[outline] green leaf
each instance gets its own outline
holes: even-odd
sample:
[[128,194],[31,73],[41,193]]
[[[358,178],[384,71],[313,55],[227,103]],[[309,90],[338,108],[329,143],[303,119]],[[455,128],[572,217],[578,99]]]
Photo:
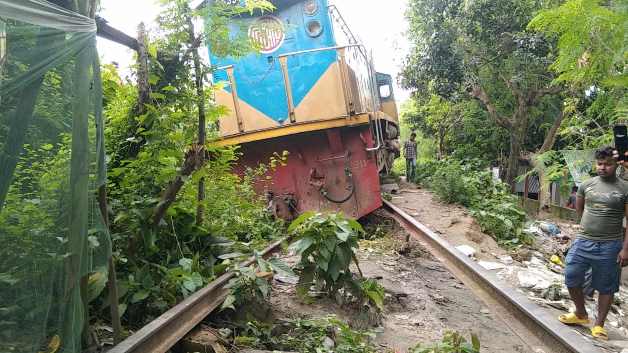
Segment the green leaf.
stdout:
[[190,278],[191,279],[186,279],[182,284],[183,287],[190,292],[192,292],[196,291],[197,287],[195,282],[194,280]]
[[191,277],[191,279],[197,288],[199,288],[203,286],[203,277],[198,272],[194,272]]
[[477,335],[475,334],[471,334],[471,338],[473,349],[478,352],[479,352],[481,347],[480,345],[480,341]]
[[256,278],[256,283],[258,288],[260,292],[264,298],[268,298],[270,296],[271,288],[269,282],[262,278]]
[[159,81],[160,77],[157,75],[151,73],[149,76],[149,80],[148,80],[150,85],[156,85]]
[[88,302],[91,302],[99,296],[102,292],[106,286],[108,279],[108,272],[107,267],[103,266],[97,268],[95,272],[91,273],[88,278]]
[[296,275],[290,266],[278,258],[274,257],[268,260],[268,262],[274,271],[279,275],[286,277],[296,277]]
[[221,311],[228,309],[236,310],[235,306],[236,298],[233,294],[229,294],[225,299],[225,300],[222,304],[220,310]]
[[342,232],[336,232],[336,234],[337,238],[343,242],[346,242],[349,238],[351,235],[351,233],[344,231],[340,231]]
[[314,239],[308,236],[300,239],[295,242],[289,246],[289,250],[292,251],[296,252],[297,254],[301,254],[305,251],[310,248],[314,242]]
[[134,293],[131,299],[131,303],[136,303],[144,300],[149,296],[149,292],[145,290],[141,290],[139,291]]
[[350,248],[349,250],[345,244],[338,246],[337,250],[335,251],[335,255],[337,258],[342,268],[348,268],[350,264],[351,260],[352,253],[353,253]]
[[313,211],[308,211],[306,212],[305,212],[292,222],[288,228],[288,233],[293,233],[296,229],[298,227],[317,213]]
[[316,260],[316,263],[320,269],[321,269],[325,272],[329,271],[328,270],[330,261],[329,260],[322,257],[318,257]]
[[327,269],[326,270],[334,282],[337,281],[340,275],[340,271],[342,270],[342,267],[339,261],[336,257],[333,257],[329,264],[329,268]]
[[361,224],[355,220],[348,218],[347,221],[354,231],[361,233],[365,231],[364,230]]
[[12,286],[13,285],[14,285],[20,281],[19,279],[8,273],[0,273],[0,283],[5,283]]
[[366,291],[366,293],[368,297],[376,306],[379,310],[383,310],[384,308],[384,299],[379,292],[373,291]]
[[119,315],[122,318],[125,313],[127,309],[127,304],[122,303],[118,305],[118,309]]
[[153,58],[157,58],[157,45],[154,43],[150,43],[147,47],[148,54]]
[[156,92],[151,92],[150,95],[151,98],[155,100],[163,100],[167,97],[164,94]]
[[185,271],[190,272],[192,271],[192,268],[193,260],[188,258],[182,258],[179,260],[179,264]]
[[333,254],[336,248],[337,243],[338,243],[336,238],[334,237],[327,237],[329,238],[325,239],[324,245],[329,252]]

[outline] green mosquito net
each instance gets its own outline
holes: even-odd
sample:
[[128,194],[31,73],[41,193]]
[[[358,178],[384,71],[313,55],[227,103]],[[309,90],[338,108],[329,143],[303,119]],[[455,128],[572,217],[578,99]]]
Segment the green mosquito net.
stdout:
[[106,264],[111,251],[111,243],[99,208],[98,190],[106,181],[102,114],[102,97],[98,57],[95,45],[96,25],[90,17],[95,1],[81,0],[0,0],[0,352],[80,352],[84,345],[89,320],[87,303],[102,291],[106,283]]

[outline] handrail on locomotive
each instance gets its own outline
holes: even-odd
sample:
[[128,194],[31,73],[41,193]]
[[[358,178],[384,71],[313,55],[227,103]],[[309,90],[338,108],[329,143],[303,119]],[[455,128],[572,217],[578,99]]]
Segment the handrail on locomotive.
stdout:
[[[383,133],[379,115],[375,113],[381,108],[375,80],[376,74],[372,63],[372,59],[367,56],[365,46],[359,42],[345,45],[310,49],[280,54],[278,58],[282,67],[281,71],[284,81],[286,98],[289,109],[290,123],[297,123],[292,96],[290,74],[287,65],[287,59],[294,56],[330,51],[336,51],[341,73],[341,88],[345,99],[346,109],[346,118],[350,118],[354,115],[361,113],[368,113],[371,131],[377,146],[365,148],[369,152],[375,152],[382,148]],[[237,90],[233,71],[236,65],[228,65],[215,68],[216,71],[224,70],[228,72],[229,84],[232,88],[232,97],[234,104],[236,118],[241,131],[243,133],[241,112],[239,108]],[[366,77],[355,77],[359,85],[367,84],[367,87],[354,87],[349,76],[350,72],[354,74],[364,70],[366,68]],[[346,51],[356,47],[357,49],[353,56],[356,61],[354,67],[346,58]],[[364,92],[359,88],[367,88],[369,97],[365,97]],[[356,110],[356,96],[359,101],[360,111]],[[358,67],[361,63],[364,67]],[[353,91],[357,88],[357,92]]]

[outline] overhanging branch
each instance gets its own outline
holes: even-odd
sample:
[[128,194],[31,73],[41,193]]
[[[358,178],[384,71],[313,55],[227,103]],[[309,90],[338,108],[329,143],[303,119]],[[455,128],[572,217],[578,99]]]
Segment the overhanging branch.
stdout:
[[99,37],[107,39],[119,44],[123,45],[135,51],[139,51],[139,46],[138,41],[134,38],[120,31],[109,25],[105,19],[97,16],[95,19],[97,26],[97,34]]
[[511,123],[508,119],[504,117],[499,114],[496,109],[491,102],[487,94],[484,90],[480,85],[473,85],[469,95],[479,100],[483,103],[486,108],[488,112],[490,117],[500,126],[508,129],[512,127]]

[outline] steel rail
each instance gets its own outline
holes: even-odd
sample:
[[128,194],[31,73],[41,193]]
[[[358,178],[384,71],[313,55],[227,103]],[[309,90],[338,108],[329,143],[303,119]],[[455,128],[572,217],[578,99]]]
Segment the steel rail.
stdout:
[[[111,349],[107,353],[165,353],[171,348],[213,311],[221,305],[228,293],[228,289],[223,288],[235,275],[232,271],[221,276],[177,305],[172,308]],[[287,238],[283,238],[267,247],[261,254],[264,258],[276,252]],[[255,262],[256,258],[252,257],[240,266],[249,266]]]
[[491,311],[500,317],[513,332],[521,337],[533,350],[537,348],[546,349],[545,353],[602,353],[603,351],[574,330],[560,323],[547,311],[531,301],[521,293],[509,286],[500,282],[496,276],[483,268],[463,254],[441,237],[389,201],[383,200],[384,206],[401,225],[417,240],[423,245],[477,296],[487,304]]

